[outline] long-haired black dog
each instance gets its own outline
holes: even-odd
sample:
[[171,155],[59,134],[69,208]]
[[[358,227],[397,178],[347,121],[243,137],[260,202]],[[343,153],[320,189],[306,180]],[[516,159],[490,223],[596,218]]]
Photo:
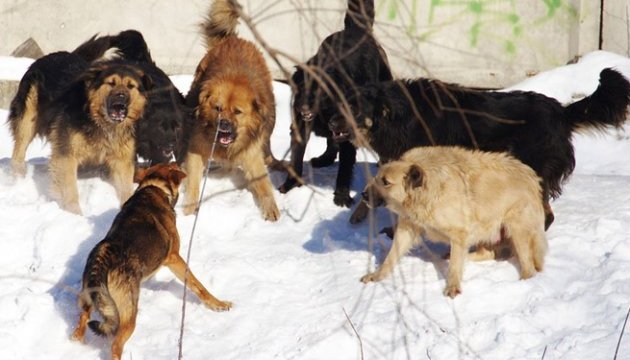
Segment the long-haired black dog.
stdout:
[[278,188],[282,194],[301,184],[299,179],[302,175],[304,152],[311,133],[327,138],[327,148],[321,156],[311,159],[312,167],[324,167],[333,164],[339,152],[339,165],[334,194],[334,203],[340,206],[351,206],[353,201],[349,193],[354,165],[356,161],[356,149],[349,141],[334,142],[333,134],[328,127],[328,120],[339,111],[338,104],[353,91],[356,86],[378,81],[392,80],[392,77],[385,53],[372,34],[374,18],[374,0],[349,0],[343,30],[329,35],[321,44],[316,54],[307,61],[305,65],[298,67],[292,77],[291,82],[294,87],[294,94],[292,107],[294,123],[291,128],[291,167],[285,182]]
[[[378,83],[363,87],[356,96],[349,100],[352,117],[335,116],[329,123],[331,130],[341,138],[361,142],[362,137],[383,161],[393,160],[412,147],[434,145],[456,145],[488,151],[508,152],[535,170],[542,179],[543,196],[546,212],[546,228],[553,222],[553,214],[549,205],[550,199],[560,196],[562,183],[570,176],[575,166],[574,150],[571,139],[575,130],[602,129],[621,126],[625,120],[630,99],[630,83],[617,71],[605,68],[600,74],[599,86],[593,94],[565,107],[556,100],[538,93],[517,91],[509,92],[478,91],[430,79],[404,80]],[[366,205],[362,203],[352,216],[351,222],[359,222],[366,216]]]

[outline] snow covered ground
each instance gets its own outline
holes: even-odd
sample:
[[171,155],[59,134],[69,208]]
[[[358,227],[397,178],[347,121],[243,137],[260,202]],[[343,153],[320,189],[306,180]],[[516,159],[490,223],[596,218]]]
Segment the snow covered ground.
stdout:
[[[552,204],[557,218],[547,234],[550,246],[545,270],[530,280],[519,281],[514,261],[468,263],[464,274],[463,294],[452,300],[443,296],[445,261],[432,262],[433,256],[421,247],[402,259],[393,276],[379,283],[364,285],[358,279],[382,260],[392,242],[380,234],[371,246],[369,224],[349,225],[350,210],[336,207],[331,200],[337,167],[305,170],[312,186],[299,188],[285,195],[275,193],[283,217],[275,224],[263,221],[249,192],[235,189],[231,181],[210,176],[191,250],[190,267],[216,297],[234,302],[233,310],[218,314],[207,309],[189,291],[186,304],[183,349],[184,359],[423,359],[543,359],[612,359],[630,303],[630,146],[626,131],[575,136],[577,167],[561,198]],[[6,126],[0,126],[0,242],[4,256],[0,254],[0,359],[109,359],[109,342],[88,332],[86,345],[68,340],[77,319],[76,295],[87,253],[105,235],[119,208],[112,187],[99,178],[80,178],[79,187],[83,217],[64,212],[47,197],[49,147],[39,139],[29,147],[26,179],[12,179],[9,162],[13,142]],[[137,327],[124,350],[123,359],[176,359],[178,354],[183,287],[166,268],[142,286]],[[580,62],[537,75],[512,88],[540,91],[565,102],[595,90],[600,69],[613,65],[630,78],[630,59],[597,51],[582,58]],[[277,157],[284,156],[289,145],[289,88],[277,83],[278,119],[272,142]],[[361,151],[353,190],[358,193],[365,182],[364,169],[375,171],[374,157]],[[0,58],[0,74],[5,78],[20,78],[29,63]],[[180,215],[177,222],[182,240],[182,254],[186,256],[194,217]],[[305,159],[321,154],[326,144],[321,138],[312,137]],[[375,230],[392,223],[386,209],[377,210]],[[630,360],[630,334],[625,334],[617,358]],[[174,80],[184,89],[191,77],[178,75]],[[285,179],[282,173],[271,173],[276,187]],[[0,119],[3,123],[8,111],[0,109]]]

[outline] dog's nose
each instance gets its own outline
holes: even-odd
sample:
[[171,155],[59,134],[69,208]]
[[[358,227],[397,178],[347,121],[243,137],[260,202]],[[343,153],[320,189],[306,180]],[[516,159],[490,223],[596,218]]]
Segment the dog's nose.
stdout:
[[219,122],[219,129],[223,131],[225,131],[229,130],[230,126],[230,124],[228,120],[222,119]]

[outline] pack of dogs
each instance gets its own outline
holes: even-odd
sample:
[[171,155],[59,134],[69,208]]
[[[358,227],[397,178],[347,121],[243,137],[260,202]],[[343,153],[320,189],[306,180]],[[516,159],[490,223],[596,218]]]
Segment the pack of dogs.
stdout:
[[[394,239],[382,266],[360,278],[365,283],[382,280],[389,275],[401,257],[424,239],[448,244],[450,249],[444,294],[452,298],[460,294],[464,261],[515,256],[523,280],[542,271],[548,246],[545,233],[555,218],[549,202],[561,195],[563,185],[576,167],[572,139],[574,132],[620,128],[625,122],[630,101],[630,83],[620,72],[610,68],[602,70],[596,91],[569,106],[536,92],[483,91],[426,78],[394,79],[384,50],[373,35],[375,11],[373,0],[348,0],[343,29],[326,37],[312,58],[297,66],[289,82],[293,89],[290,159],[287,163],[273,158],[270,142],[276,119],[271,73],[258,46],[240,37],[236,30],[243,10],[236,0],[214,0],[201,29],[207,50],[196,69],[190,91],[184,96],[153,60],[141,32],[129,29],[115,35],[93,36],[73,50],[54,52],[35,61],[25,73],[10,107],[8,122],[14,142],[11,165],[16,178],[26,175],[25,152],[36,135],[51,143],[49,170],[51,181],[50,196],[66,211],[81,215],[77,178],[84,166],[102,166],[115,190],[122,207],[105,238],[94,247],[86,261],[79,300],[80,318],[71,338],[82,341],[88,326],[96,335],[112,336],[111,357],[119,360],[135,326],[141,283],[165,265],[213,311],[230,310],[232,303],[215,299],[194,275],[180,255],[175,209],[181,184],[184,190],[181,206],[184,215],[198,213],[200,188],[209,160],[243,178],[264,220],[276,222],[281,216],[268,170],[286,170],[286,179],[278,189],[281,194],[307,182],[302,176],[305,150],[312,132],[327,139],[324,154],[310,160],[312,168],[331,166],[339,159],[333,202],[340,207],[351,207],[355,201],[350,194],[357,149],[365,146],[379,155],[379,171],[370,179],[349,221],[361,223],[375,207],[384,206],[397,215],[397,225],[385,231]],[[93,312],[100,314],[100,320],[90,320]]]

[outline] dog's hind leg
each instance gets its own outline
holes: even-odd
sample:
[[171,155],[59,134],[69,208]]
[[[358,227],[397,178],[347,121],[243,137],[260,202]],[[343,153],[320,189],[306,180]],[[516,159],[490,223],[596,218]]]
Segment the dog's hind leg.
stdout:
[[84,294],[80,294],[79,304],[82,310],[80,314],[79,319],[71,337],[72,340],[83,342],[88,321],[90,317],[91,305],[80,298]]
[[126,283],[124,287],[110,289],[111,294],[115,301],[118,309],[120,322],[111,345],[111,360],[119,360],[121,359],[124,346],[132,334],[135,329],[138,310],[138,302],[140,287],[140,282],[133,282],[132,284]]
[[339,151],[339,147],[335,141],[331,138],[327,138],[327,145],[326,149],[324,153],[317,157],[312,158],[310,161],[313,168],[320,168],[329,166],[333,164],[336,159],[337,155]]
[[14,146],[12,154],[11,163],[12,168],[15,175],[23,177],[26,173],[25,157],[27,148],[34,138],[36,134],[37,128],[36,124],[37,120],[38,96],[36,85],[32,85],[24,101],[23,111],[17,114],[11,113],[9,120],[14,141]]
[[210,293],[194,275],[181,256],[177,253],[170,253],[164,263],[182,283],[185,283],[188,288],[195,293],[202,302],[209,308],[215,311],[225,311],[230,309],[232,305],[230,302],[219,300]]
[[348,140],[339,145],[340,149],[339,166],[334,194],[334,203],[339,206],[351,207],[353,203],[353,199],[350,195],[350,186],[352,182],[353,172],[356,161],[356,148]]
[[531,245],[533,241],[533,235],[532,230],[528,230],[524,224],[513,224],[506,224],[506,234],[510,237],[514,251],[520,267],[520,279],[524,280],[533,276],[536,272]]

